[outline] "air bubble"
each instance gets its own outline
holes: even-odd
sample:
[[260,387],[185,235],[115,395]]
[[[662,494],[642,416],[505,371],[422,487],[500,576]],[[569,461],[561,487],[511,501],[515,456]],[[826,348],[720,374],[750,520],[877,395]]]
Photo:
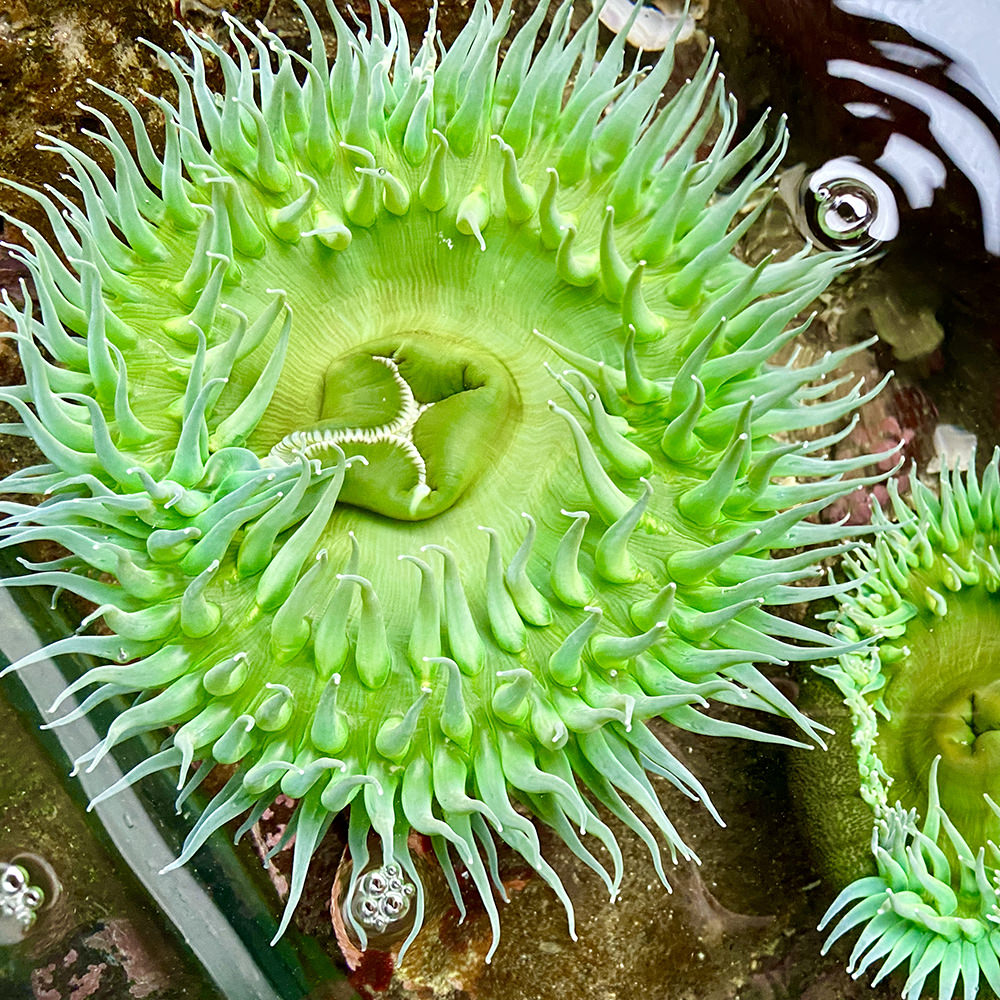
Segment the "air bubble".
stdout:
[[806,236],[820,248],[833,250],[871,250],[896,237],[899,227],[899,216],[895,198],[890,187],[880,176],[851,157],[837,157],[803,178],[799,188],[799,207],[803,217],[798,221]]

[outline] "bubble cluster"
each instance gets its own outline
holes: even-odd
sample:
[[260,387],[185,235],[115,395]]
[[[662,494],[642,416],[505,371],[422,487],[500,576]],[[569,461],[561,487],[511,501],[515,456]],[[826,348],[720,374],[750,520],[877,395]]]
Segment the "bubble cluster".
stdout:
[[45,902],[45,892],[39,886],[32,884],[28,870],[22,865],[0,860],[0,944],[12,944],[26,936],[36,922],[39,910]]
[[405,918],[410,911],[412,898],[415,892],[415,885],[408,880],[398,864],[389,863],[362,875],[350,897],[350,910],[355,919],[368,930],[384,933],[390,925]]

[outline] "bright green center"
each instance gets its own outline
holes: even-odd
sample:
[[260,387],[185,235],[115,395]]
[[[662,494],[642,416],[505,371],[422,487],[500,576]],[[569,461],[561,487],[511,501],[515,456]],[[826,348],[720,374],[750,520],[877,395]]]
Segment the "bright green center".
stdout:
[[904,663],[895,668],[884,695],[893,719],[880,727],[879,754],[895,781],[889,792],[890,801],[925,803],[928,771],[933,758],[941,756],[938,782],[941,802],[968,843],[983,843],[1000,835],[1000,825],[983,798],[984,792],[996,799],[1000,792],[1000,682],[996,678],[996,665],[1000,660],[1000,600],[980,585],[948,593],[941,584],[938,589],[947,593],[948,614],[941,616],[925,611],[907,626],[905,643],[910,652]]
[[487,459],[496,460],[496,449],[485,449],[482,442],[506,438],[517,411],[517,389],[507,369],[495,358],[483,351],[474,359],[445,340],[419,331],[363,346],[332,361],[325,372],[321,402],[317,417],[288,432],[270,453],[291,463],[299,452],[326,465],[335,465],[335,447],[359,459],[351,463],[339,501],[398,520],[411,521],[430,519],[453,506],[486,469]]

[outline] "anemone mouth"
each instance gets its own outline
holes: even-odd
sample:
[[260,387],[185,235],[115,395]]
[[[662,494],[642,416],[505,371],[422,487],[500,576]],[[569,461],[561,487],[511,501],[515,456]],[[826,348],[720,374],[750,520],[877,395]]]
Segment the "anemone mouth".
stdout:
[[491,469],[495,472],[518,422],[521,406],[517,386],[506,366],[485,348],[416,330],[363,346],[333,360],[325,370],[317,420],[287,432],[269,451],[269,457],[291,465],[301,454],[327,468],[335,466],[339,452],[361,459],[346,472],[338,502],[402,521],[428,520],[450,508]]
[[[1000,680],[994,679],[971,687],[966,685],[958,689],[943,707],[934,724],[934,739],[942,757],[941,769],[945,790],[954,782],[979,788],[982,792],[995,794],[1000,786]],[[947,790],[943,796],[947,803]]]
[[932,761],[939,757],[940,797],[944,807],[966,836],[980,844],[997,835],[996,819],[982,797],[1000,792],[1000,600],[983,585],[964,586],[957,590],[948,588],[938,574],[916,573],[921,586],[942,597],[932,597],[906,627],[905,646],[899,641],[893,644],[900,658],[888,669],[883,701],[890,717],[880,724],[875,749],[893,781],[890,798],[925,808],[928,777]]

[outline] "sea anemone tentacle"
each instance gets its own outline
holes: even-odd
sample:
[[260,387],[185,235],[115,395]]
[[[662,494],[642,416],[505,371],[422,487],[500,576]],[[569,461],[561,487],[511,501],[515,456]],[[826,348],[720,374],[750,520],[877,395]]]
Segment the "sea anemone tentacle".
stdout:
[[935,759],[931,769],[926,816],[919,825],[915,808],[907,810],[900,804],[883,809],[873,831],[871,848],[878,874],[860,878],[846,887],[832,903],[818,928],[823,931],[839,913],[843,914],[828,934],[824,955],[838,938],[860,927],[861,932],[849,958],[848,970],[855,979],[881,961],[873,986],[906,962],[907,971],[902,993],[905,1000],[920,1000],[928,978],[937,972],[939,998],[951,998],[960,977],[964,996],[977,997],[983,979],[994,993],[1000,993],[1000,889],[997,884],[996,850],[980,847],[974,852],[941,807],[937,793],[939,757]]
[[[2,390],[47,461],[5,479],[4,492],[38,496],[38,505],[8,503],[0,546],[47,538],[68,552],[4,583],[51,585],[94,601],[109,635],[77,634],[9,667],[17,671],[58,652],[105,659],[70,684],[65,698],[94,689],[53,724],[65,724],[119,695],[140,695],[75,766],[92,768],[123,739],[174,726],[162,749],[103,794],[176,765],[184,800],[215,765],[233,770],[189,834],[177,863],[187,860],[217,828],[245,813],[244,832],[279,792],[297,799],[293,877],[279,935],[292,917],[312,854],[333,815],[349,810],[350,899],[390,876],[408,890],[404,950],[420,930],[425,898],[407,836],[422,832],[444,864],[454,854],[466,869],[499,936],[493,837],[520,853],[574,913],[524,808],[546,823],[617,893],[621,856],[597,804],[640,835],[666,884],[654,827],[674,859],[694,856],[660,804],[649,774],[661,775],[716,814],[703,785],[645,726],[655,716],[696,733],[798,741],[701,713],[709,698],[786,717],[817,743],[826,729],[800,712],[756,666],[862,648],[765,611],[800,601],[819,560],[854,548],[856,530],[807,518],[851,489],[870,456],[825,464],[823,439],[791,445],[776,436],[847,417],[880,387],[836,395],[840,351],[805,366],[771,359],[801,329],[788,324],[855,258],[839,253],[800,254],[750,267],[731,251],[755,215],[741,216],[746,200],[765,186],[785,148],[785,126],[760,124],[733,146],[736,118],[710,55],[674,98],[659,108],[673,53],[625,72],[622,39],[596,60],[597,11],[574,33],[563,2],[536,53],[545,4],[516,32],[498,69],[512,11],[480,0],[454,45],[439,51],[432,24],[414,53],[396,11],[356,35],[329,2],[339,53],[330,64],[314,12],[299,4],[312,39],[307,58],[229,18],[230,47],[185,30],[188,60],[153,47],[178,84],[177,105],[151,97],[165,118],[164,149],[155,151],[136,108],[118,95],[134,131],[135,155],[113,125],[100,140],[116,161],[112,178],[72,145],[52,140],[74,177],[80,200],[24,188],[48,218],[57,246],[25,226],[32,247],[18,252],[36,283],[38,311],[3,300],[26,371],[27,386]],[[385,921],[365,925],[368,899],[343,911],[362,945]],[[382,876],[368,878],[369,839],[380,844]],[[588,832],[609,850],[611,871],[582,842]],[[221,70],[223,94],[208,89],[209,62]]]

